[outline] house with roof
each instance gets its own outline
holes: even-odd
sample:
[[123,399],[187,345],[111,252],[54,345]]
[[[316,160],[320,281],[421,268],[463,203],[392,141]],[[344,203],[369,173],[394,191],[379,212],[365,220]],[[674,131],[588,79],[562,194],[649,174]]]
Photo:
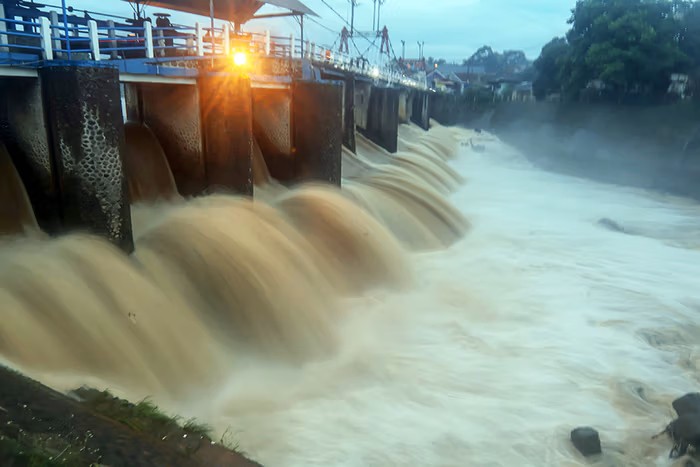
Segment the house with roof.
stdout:
[[448,73],[441,72],[437,67],[427,74],[427,83],[430,88],[444,92],[450,92],[458,94],[464,93],[465,83],[454,72]]

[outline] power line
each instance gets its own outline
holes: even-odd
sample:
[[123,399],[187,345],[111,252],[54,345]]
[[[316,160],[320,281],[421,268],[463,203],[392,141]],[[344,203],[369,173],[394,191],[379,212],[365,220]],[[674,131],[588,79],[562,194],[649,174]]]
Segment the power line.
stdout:
[[313,18],[309,16],[308,15],[306,19],[309,20],[319,26],[328,31],[332,33],[337,34],[337,31],[325,25]]
[[[343,23],[348,26],[353,27],[336,9],[325,0],[320,1],[331,10],[334,14],[340,18]],[[373,41],[368,37],[364,34],[358,31],[356,31],[360,36],[366,40],[371,44],[368,50],[373,46],[377,47],[376,46],[376,37],[374,41]],[[355,44],[355,48],[359,51],[359,50]],[[360,54],[363,55],[365,54]]]
[[347,24],[349,27],[349,24],[345,18],[332,6],[325,0],[321,0],[324,5],[325,5],[339,17],[343,23]]

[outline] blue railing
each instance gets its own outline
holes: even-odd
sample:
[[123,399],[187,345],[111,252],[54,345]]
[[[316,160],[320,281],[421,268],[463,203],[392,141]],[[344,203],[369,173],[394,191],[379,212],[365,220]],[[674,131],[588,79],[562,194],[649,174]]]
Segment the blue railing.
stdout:
[[0,3],[0,52],[19,52],[38,55],[42,60],[67,59],[90,59],[95,61],[134,58],[158,60],[176,58],[227,55],[237,51],[244,51],[248,54],[263,56],[294,59],[304,58],[312,62],[391,82],[425,89],[425,80],[418,80],[386,67],[374,66],[353,56],[335,51],[310,41],[302,41],[294,36],[272,36],[268,31],[264,34],[253,33],[233,34],[228,23],[219,28],[202,27],[198,22],[194,26],[170,25],[163,27],[153,26],[150,21],[145,21],[140,25],[119,24],[112,20],[98,20],[72,17],[74,21],[79,20],[82,24],[58,22],[58,13],[42,14],[30,21],[3,18],[2,7]]

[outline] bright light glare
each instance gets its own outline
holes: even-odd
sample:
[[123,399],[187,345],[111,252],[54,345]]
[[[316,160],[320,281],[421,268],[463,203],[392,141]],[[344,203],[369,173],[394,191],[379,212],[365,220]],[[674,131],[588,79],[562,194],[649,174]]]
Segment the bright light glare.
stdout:
[[241,52],[235,52],[233,56],[233,61],[236,66],[242,66],[246,64],[247,62],[247,57],[245,53]]
[[379,77],[380,73],[380,71],[379,69],[375,67],[371,72],[372,76],[377,77]]

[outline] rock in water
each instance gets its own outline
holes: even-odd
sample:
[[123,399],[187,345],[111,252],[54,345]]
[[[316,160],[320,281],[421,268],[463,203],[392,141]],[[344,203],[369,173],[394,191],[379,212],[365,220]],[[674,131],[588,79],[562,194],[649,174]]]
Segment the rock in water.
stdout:
[[672,405],[674,409],[677,413],[679,417],[687,414],[694,413],[700,414],[700,393],[689,393],[673,401]]
[[694,412],[681,415],[668,426],[666,431],[673,440],[674,445],[669,455],[670,458],[677,458],[685,455],[690,447],[697,450],[700,445],[700,413]]
[[602,453],[599,435],[597,431],[590,427],[579,427],[571,431],[571,441],[576,448],[583,456],[587,457]]

